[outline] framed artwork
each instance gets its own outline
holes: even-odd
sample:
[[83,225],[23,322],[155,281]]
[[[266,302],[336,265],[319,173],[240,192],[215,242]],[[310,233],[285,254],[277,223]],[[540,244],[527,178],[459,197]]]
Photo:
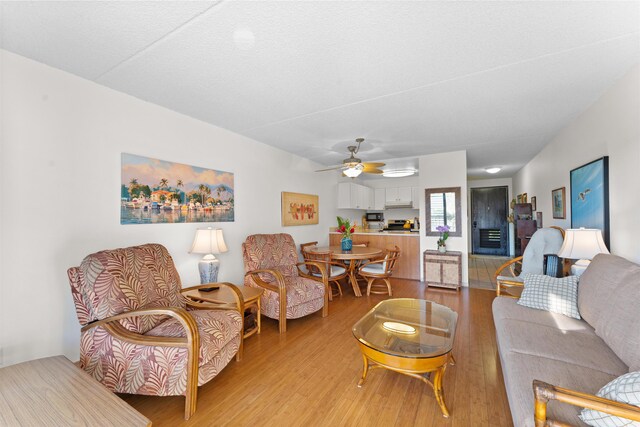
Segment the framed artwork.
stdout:
[[234,222],[234,174],[232,173],[161,160],[131,154],[121,153],[121,181],[120,220],[121,224],[145,224],[201,222]]
[[522,196],[524,195],[520,194],[516,196],[517,203],[519,204],[523,203],[522,200]]
[[536,222],[537,228],[543,228],[543,225],[542,212],[536,212]]
[[536,211],[537,209],[536,196],[532,196],[531,199],[532,211]]
[[605,156],[570,171],[571,222],[571,228],[578,228],[583,227],[588,228],[599,229],[602,231],[605,244],[609,247],[609,207],[608,176],[608,156]]
[[527,193],[523,193],[522,196],[522,203],[527,203],[528,201],[528,197]]
[[312,225],[319,223],[319,197],[315,195],[286,192],[281,192],[281,210],[282,226]]
[[554,219],[566,219],[566,204],[565,187],[561,187],[552,191],[552,215]]

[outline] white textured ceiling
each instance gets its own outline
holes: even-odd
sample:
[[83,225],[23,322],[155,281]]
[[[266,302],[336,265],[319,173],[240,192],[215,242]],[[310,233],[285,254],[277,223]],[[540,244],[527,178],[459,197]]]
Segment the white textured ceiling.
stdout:
[[512,175],[640,59],[640,1],[536,2],[400,2],[62,2],[3,2],[1,35],[3,48],[141,98],[325,164],[339,163],[356,137],[366,137],[359,157],[366,161],[396,159],[462,149],[468,152],[469,176],[487,176],[481,169],[496,165],[505,167],[500,176]]

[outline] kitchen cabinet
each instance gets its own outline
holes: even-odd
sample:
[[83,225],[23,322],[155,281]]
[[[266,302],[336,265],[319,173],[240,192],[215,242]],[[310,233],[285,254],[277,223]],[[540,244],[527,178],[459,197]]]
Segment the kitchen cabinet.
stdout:
[[385,208],[386,189],[384,188],[376,188],[374,191],[374,200],[373,209],[376,210],[384,210]]
[[373,189],[358,184],[350,183],[338,183],[338,198],[337,209],[360,209],[364,210],[373,209],[373,204],[374,198]]
[[412,187],[390,187],[385,189],[386,191],[385,200],[385,204],[390,206],[397,205],[402,205],[413,206],[413,192]]

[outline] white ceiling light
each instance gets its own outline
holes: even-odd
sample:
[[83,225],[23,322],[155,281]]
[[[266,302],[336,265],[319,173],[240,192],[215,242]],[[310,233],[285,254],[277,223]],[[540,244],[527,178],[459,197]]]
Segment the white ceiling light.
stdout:
[[358,164],[358,165],[345,169],[343,172],[346,176],[351,178],[355,178],[361,174],[364,168],[362,164]]
[[239,28],[234,31],[233,36],[234,41],[236,46],[239,50],[246,51],[253,49],[255,45],[255,36],[253,32],[248,28]]
[[502,168],[500,167],[489,167],[491,168],[487,168],[484,170],[488,173],[493,174],[500,172]]
[[390,177],[394,178],[401,177],[405,177],[413,175],[417,172],[415,169],[398,169],[394,170],[389,170],[383,171],[383,176],[386,177]]

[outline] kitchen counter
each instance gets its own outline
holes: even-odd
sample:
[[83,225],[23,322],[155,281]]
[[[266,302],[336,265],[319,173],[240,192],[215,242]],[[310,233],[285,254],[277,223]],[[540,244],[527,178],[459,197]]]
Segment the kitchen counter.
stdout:
[[[352,235],[379,235],[384,236],[382,235],[405,236],[410,236],[417,237],[420,235],[419,231],[412,232],[410,231],[389,231],[367,230],[363,230],[352,233]],[[330,232],[330,234],[340,234],[342,233],[336,232]]]
[[[374,247],[382,249],[392,248],[397,246],[400,250],[400,257],[396,263],[392,277],[415,280],[420,280],[420,273],[421,265],[419,232],[399,231],[388,231],[380,232],[377,230],[366,230],[352,233],[353,244],[358,244],[367,243],[369,247]],[[329,237],[330,245],[340,245],[341,237],[341,233],[331,231]]]

